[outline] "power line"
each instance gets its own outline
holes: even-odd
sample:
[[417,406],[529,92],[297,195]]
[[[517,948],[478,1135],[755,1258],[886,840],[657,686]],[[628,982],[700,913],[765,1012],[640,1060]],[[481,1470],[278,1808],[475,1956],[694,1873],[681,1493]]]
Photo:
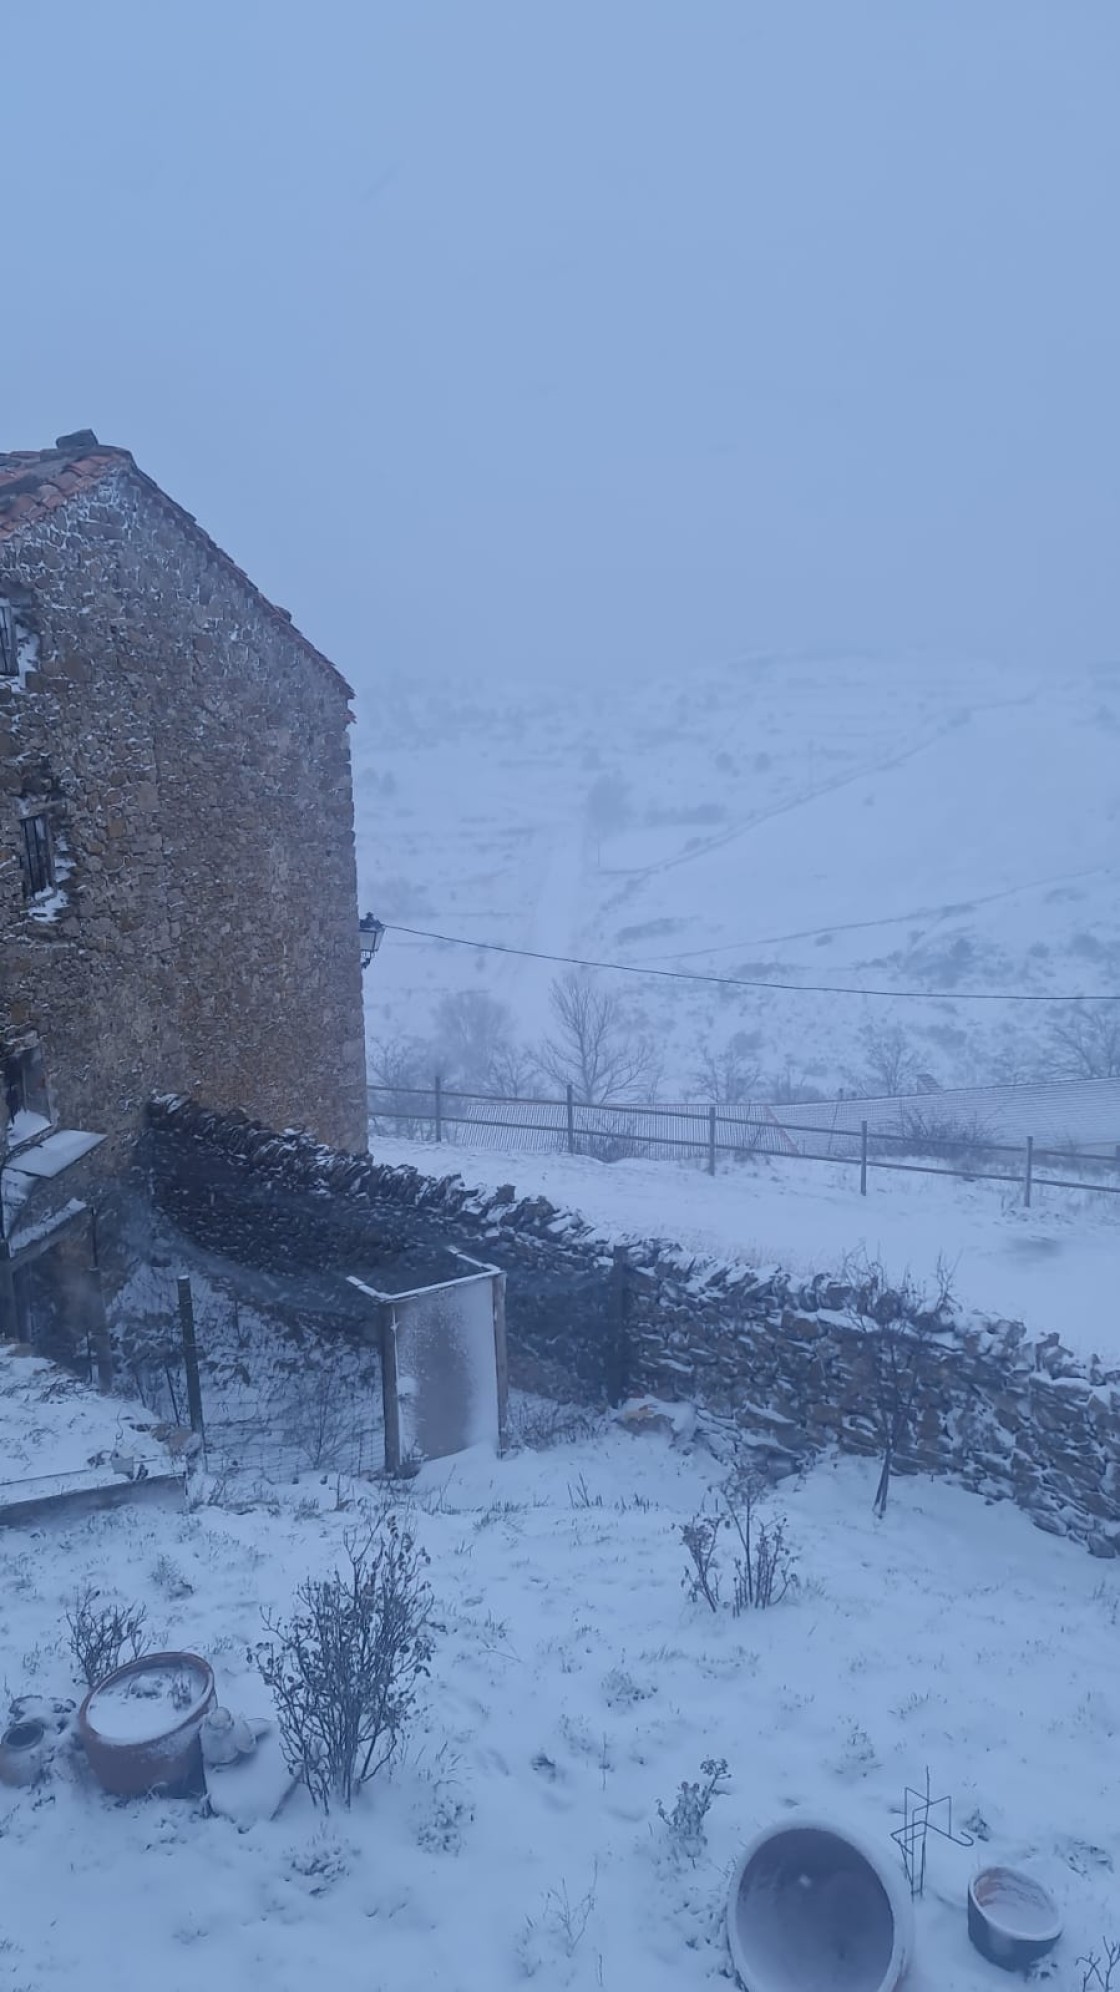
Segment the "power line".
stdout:
[[727,976],[595,960],[448,935],[385,922],[386,931],[435,942],[570,967],[743,989],[837,996],[850,996],[917,1001],[983,1002],[1054,1005],[1086,1003],[1120,1003],[1120,992],[1095,995],[1090,993],[1056,994],[986,991],[892,990],[858,985],[814,984]]

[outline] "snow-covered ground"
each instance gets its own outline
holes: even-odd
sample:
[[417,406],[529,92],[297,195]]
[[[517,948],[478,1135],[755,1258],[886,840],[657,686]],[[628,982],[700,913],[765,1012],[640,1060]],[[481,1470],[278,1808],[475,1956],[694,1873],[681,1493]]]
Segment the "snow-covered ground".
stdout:
[[[867,1031],[901,1025],[917,1066],[944,1086],[1019,1076],[1052,1059],[1047,1010],[962,1001],[958,992],[1097,993],[1115,989],[1120,959],[1116,834],[1120,803],[1120,666],[1042,673],[937,657],[756,659],[661,680],[543,687],[532,682],[410,685],[384,680],[359,716],[354,759],[361,902],[387,921],[526,948],[724,975],[946,991],[944,1000],[916,1002],[727,990],[634,977],[624,983],[663,1052],[663,1097],[693,1097],[699,1048],[746,1031],[766,1080],[786,1074],[829,1091],[867,1081]],[[434,1002],[448,992],[483,988],[511,1007],[518,1037],[535,1042],[546,1027],[551,967],[390,935],[366,981],[370,1040],[427,1032]]]
[[[46,1360],[0,1347],[0,1508],[12,1502],[43,1499],[121,1485],[126,1464],[143,1467],[145,1475],[165,1475],[174,1470],[169,1450],[151,1435],[152,1417],[138,1404],[98,1394]],[[114,1457],[122,1470],[114,1470]]]
[[[884,1522],[871,1519],[874,1467],[854,1460],[823,1464],[778,1497],[800,1557],[801,1593],[766,1614],[714,1614],[685,1595],[680,1525],[712,1490],[715,1462],[611,1429],[499,1462],[480,1452],[423,1472],[409,1499],[410,1522],[428,1555],[441,1626],[421,1721],[403,1761],[346,1814],[321,1822],[300,1795],[274,1820],[242,1831],[184,1801],[112,1802],[64,1761],[42,1788],[0,1791],[0,1964],[5,1985],[63,1992],[94,1977],[121,1992],[230,1992],[253,1983],[291,1992],[328,1979],[334,1991],[509,1992],[520,1984],[676,1992],[728,1976],[722,1921],[729,1871],[747,1836],[803,1805],[870,1839],[889,1863],[906,1787],[930,1779],[977,1842],[970,1851],[931,1838],[910,1992],[981,1992],[1005,1981],[969,1948],[963,1904],[968,1873],[981,1859],[1025,1862],[1056,1895],[1067,1918],[1056,1985],[1080,1987],[1073,1958],[1120,1928],[1115,1763],[1120,1714],[1115,1657],[1120,1601],[1118,1570],[1037,1531],[1017,1512],[920,1479],[895,1485]],[[147,1606],[157,1639],[209,1655],[230,1704],[261,1713],[266,1697],[246,1657],[267,1606],[284,1612],[301,1577],[330,1568],[362,1513],[312,1477],[248,1511],[138,1509],[0,1538],[0,1636],[6,1693],[77,1694],[62,1616],[81,1583]],[[711,1756],[728,1760],[729,1789],[711,1804],[706,1848],[677,1859],[658,1812]]]
[[1024,1209],[1019,1189],[955,1178],[871,1172],[867,1199],[858,1193],[858,1173],[847,1167],[759,1157],[710,1178],[694,1165],[626,1160],[608,1164],[577,1156],[515,1153],[376,1137],[371,1146],[378,1161],[409,1164],[427,1174],[459,1173],[470,1187],[490,1190],[511,1183],[519,1196],[544,1195],[560,1208],[574,1212],[615,1240],[665,1238],[701,1255],[783,1267],[798,1276],[835,1272],[848,1255],[878,1258],[893,1277],[909,1270],[919,1282],[935,1285],[939,1259],[953,1270],[953,1288],[961,1304],[1002,1318],[1021,1319],[1032,1334],[1059,1333],[1069,1349],[1120,1364],[1120,1313],[1115,1302],[1120,1199],[1091,1192],[1039,1189],[1031,1210]]

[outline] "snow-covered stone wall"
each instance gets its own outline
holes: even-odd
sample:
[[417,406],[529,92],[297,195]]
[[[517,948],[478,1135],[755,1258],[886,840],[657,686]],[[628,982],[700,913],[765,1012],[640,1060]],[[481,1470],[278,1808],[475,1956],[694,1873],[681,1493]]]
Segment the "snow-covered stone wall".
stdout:
[[[507,1326],[513,1382],[605,1402],[637,1391],[690,1400],[741,1428],[774,1471],[794,1469],[825,1444],[868,1454],[878,1451],[871,1364],[873,1343],[858,1318],[853,1287],[824,1275],[802,1283],[781,1272],[699,1262],[663,1240],[618,1245],[542,1200],[470,1193],[458,1177],[438,1178],[327,1150],[298,1135],[279,1136],[238,1117],[218,1117],[185,1100],[160,1100],[150,1110],[145,1169],[159,1207],[201,1245],[254,1263],[313,1264],[324,1273],[360,1248],[367,1262],[385,1264],[460,1248],[503,1267],[507,1275]],[[1077,1361],[1054,1336],[1032,1342],[1020,1323],[966,1317],[949,1310],[926,1324],[917,1346],[918,1378],[909,1433],[897,1463],[899,1470],[947,1473],[985,1497],[1015,1500],[1045,1530],[1075,1537],[1100,1556],[1120,1555],[1120,1372]]]

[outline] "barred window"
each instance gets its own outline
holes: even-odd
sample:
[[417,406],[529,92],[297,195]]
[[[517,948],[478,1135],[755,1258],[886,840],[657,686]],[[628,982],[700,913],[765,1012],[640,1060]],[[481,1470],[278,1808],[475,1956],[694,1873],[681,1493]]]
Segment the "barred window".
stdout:
[[29,898],[53,886],[55,882],[53,855],[48,819],[44,814],[24,816],[22,823],[23,841],[23,873],[24,897]]
[[0,598],[0,678],[18,676],[19,666],[15,627],[11,604]]

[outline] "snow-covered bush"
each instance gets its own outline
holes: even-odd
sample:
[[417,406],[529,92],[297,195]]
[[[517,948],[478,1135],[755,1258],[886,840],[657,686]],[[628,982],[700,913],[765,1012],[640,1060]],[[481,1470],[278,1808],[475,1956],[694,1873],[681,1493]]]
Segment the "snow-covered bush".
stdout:
[[259,1646],[256,1657],[262,1677],[275,1698],[286,1762],[325,1812],[335,1801],[349,1808],[356,1793],[390,1761],[416,1710],[421,1680],[427,1675],[432,1649],[432,1592],[424,1576],[427,1556],[390,1514],[379,1537],[346,1538],[347,1567],[323,1579],[310,1577],[297,1589],[295,1610],[287,1621],[264,1615],[270,1641]]
[[66,1616],[69,1646],[87,1686],[93,1687],[127,1661],[138,1659],[148,1647],[145,1607],[100,1601],[102,1595],[94,1586],[88,1585],[79,1592]]
[[786,1516],[760,1514],[763,1485],[754,1475],[732,1475],[723,1497],[723,1511],[702,1510],[681,1527],[681,1537],[690,1559],[681,1581],[693,1603],[705,1603],[714,1614],[721,1604],[721,1573],[717,1555],[721,1530],[729,1527],[737,1539],[741,1553],[735,1557],[732,1608],[737,1616],[747,1609],[766,1609],[778,1604],[797,1586],[796,1552],[788,1538]]
[[659,1800],[657,1806],[658,1814],[666,1827],[670,1845],[674,1855],[695,1862],[702,1854],[706,1841],[705,1821],[714,1797],[722,1794],[729,1767],[726,1760],[708,1758],[701,1763],[701,1781],[681,1781],[671,1812]]
[[725,1519],[720,1514],[700,1511],[681,1527],[681,1538],[690,1559],[682,1577],[682,1584],[692,1602],[706,1604],[713,1613],[719,1608],[720,1578],[716,1555],[719,1533]]

